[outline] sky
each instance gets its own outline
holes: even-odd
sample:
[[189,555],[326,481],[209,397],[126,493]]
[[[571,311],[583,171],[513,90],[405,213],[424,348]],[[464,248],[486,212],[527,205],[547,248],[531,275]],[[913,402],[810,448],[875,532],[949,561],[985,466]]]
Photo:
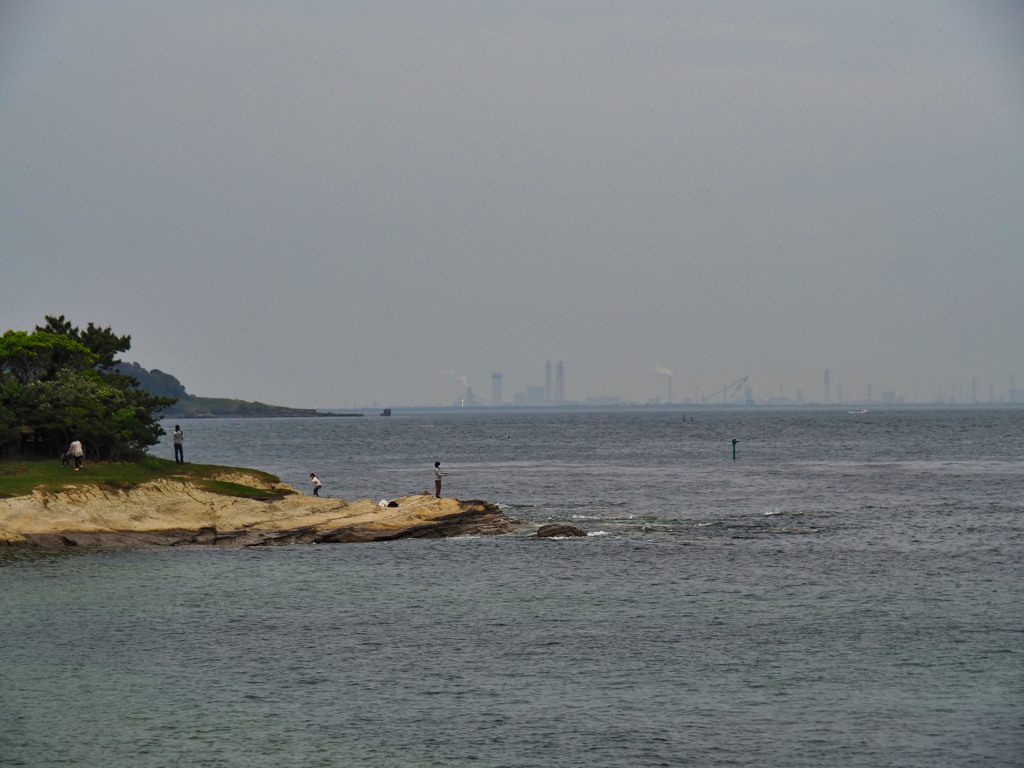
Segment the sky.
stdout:
[[545,361],[563,361],[567,400],[612,396],[640,402],[657,399],[699,399],[745,376],[754,396],[823,400],[823,372],[829,370],[831,401],[877,400],[887,390],[911,400],[1003,399],[1024,377],[1024,5],[1013,0],[699,0],[419,1],[108,0],[0,1],[0,329],[31,330],[50,314],[132,335],[125,360],[175,375],[191,394],[314,408],[450,405],[467,393],[489,400],[492,372],[502,372],[504,401],[545,381]]

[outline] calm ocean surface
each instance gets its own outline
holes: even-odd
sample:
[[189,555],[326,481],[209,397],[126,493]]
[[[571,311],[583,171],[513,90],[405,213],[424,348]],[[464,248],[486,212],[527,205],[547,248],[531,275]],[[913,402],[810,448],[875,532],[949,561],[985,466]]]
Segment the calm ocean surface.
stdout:
[[[452,766],[561,768],[573,766],[978,767],[1024,766],[1024,409],[813,410],[444,412],[303,420],[182,420],[187,461],[264,468],[306,493],[314,471],[330,497],[385,499],[430,488],[435,459],[446,472],[444,495],[492,500],[524,524],[511,536],[229,550],[202,548],[118,551],[0,552],[0,766]],[[587,539],[537,540],[531,531],[548,521],[571,522],[591,532]],[[171,459],[169,444],[153,450]]]

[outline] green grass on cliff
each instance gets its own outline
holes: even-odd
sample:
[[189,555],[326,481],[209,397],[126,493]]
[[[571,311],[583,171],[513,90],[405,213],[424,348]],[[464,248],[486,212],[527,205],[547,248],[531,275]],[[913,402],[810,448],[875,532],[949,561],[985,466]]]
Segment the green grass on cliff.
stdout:
[[[81,472],[61,464],[60,460],[20,457],[0,460],[0,498],[28,495],[37,489],[55,493],[72,486],[92,485],[113,490],[130,490],[146,482],[157,479],[177,479],[191,482],[201,489],[224,495],[269,500],[287,495],[290,491],[268,490],[262,486],[279,482],[275,476],[258,470],[187,463],[181,466],[172,461],[149,456],[138,462],[86,462]],[[232,475],[244,475],[252,478],[252,485],[217,479],[228,473]]]

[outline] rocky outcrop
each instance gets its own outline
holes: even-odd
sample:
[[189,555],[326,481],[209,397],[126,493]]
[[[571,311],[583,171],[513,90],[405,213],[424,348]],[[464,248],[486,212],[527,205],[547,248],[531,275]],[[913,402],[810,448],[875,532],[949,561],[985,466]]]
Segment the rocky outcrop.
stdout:
[[585,537],[588,535],[586,531],[573,525],[565,524],[546,524],[537,529],[536,535],[541,538],[564,537]]
[[[305,496],[300,494],[270,495],[264,500],[230,496],[206,491],[187,481],[156,480],[127,491],[82,485],[57,493],[36,492],[31,495],[0,499],[0,546],[55,547],[82,546],[117,547],[203,545],[242,547],[279,544],[371,542],[404,538],[433,538],[468,535],[494,535],[511,532],[512,522],[492,503],[476,500],[438,499],[428,494],[415,494],[395,499],[397,506],[381,506],[369,499],[353,501]],[[288,488],[277,484],[276,491]]]

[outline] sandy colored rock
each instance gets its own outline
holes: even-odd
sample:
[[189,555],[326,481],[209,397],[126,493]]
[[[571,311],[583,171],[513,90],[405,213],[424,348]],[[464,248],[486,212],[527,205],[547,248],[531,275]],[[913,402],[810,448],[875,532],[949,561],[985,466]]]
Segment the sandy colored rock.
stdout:
[[[306,496],[297,492],[267,501],[220,495],[179,480],[155,480],[126,492],[92,486],[74,487],[58,493],[35,492],[31,495],[0,499],[0,545],[47,547],[74,546],[168,546],[194,544],[249,546],[282,543],[355,542],[402,538],[501,534],[511,531],[511,522],[496,505],[483,501],[468,501],[417,494],[397,498],[398,507],[382,507],[369,498],[354,501]],[[275,484],[276,488],[290,490],[285,485]]]

